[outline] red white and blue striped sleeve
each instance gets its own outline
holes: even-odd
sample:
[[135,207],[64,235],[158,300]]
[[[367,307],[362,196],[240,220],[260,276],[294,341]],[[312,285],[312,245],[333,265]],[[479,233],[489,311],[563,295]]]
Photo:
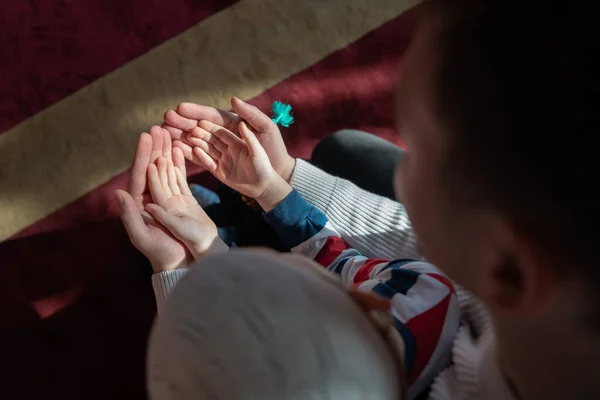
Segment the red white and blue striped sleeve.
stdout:
[[273,210],[264,214],[265,218],[292,252],[305,255],[312,258],[330,271],[340,275],[345,286],[375,293],[390,300],[395,326],[403,340],[404,348],[402,354],[409,384],[409,394],[412,399],[427,389],[436,375],[450,364],[452,343],[459,326],[460,310],[455,290],[451,282],[434,266],[425,262],[407,259],[391,261],[364,257],[356,250],[349,247],[336,231],[321,211],[307,203],[298,192],[293,191]]

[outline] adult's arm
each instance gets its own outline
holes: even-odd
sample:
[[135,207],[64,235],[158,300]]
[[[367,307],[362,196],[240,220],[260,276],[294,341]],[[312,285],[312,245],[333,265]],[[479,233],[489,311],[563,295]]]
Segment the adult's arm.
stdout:
[[301,159],[297,159],[290,183],[292,187],[300,193],[308,203],[318,208],[324,213],[343,239],[352,247],[368,257],[381,257],[389,259],[408,258],[417,259],[421,258],[414,233],[405,208],[402,204],[366,191],[358,187],[349,181],[335,177]]

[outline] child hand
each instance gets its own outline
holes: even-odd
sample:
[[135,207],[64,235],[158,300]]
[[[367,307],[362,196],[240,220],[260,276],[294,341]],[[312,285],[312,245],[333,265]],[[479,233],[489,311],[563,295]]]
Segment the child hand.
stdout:
[[[226,249],[227,247],[218,236],[217,227],[200,206],[193,196],[187,184],[185,174],[178,168],[174,166],[172,161],[164,157],[159,157],[155,164],[148,165],[148,178],[150,190],[155,204],[147,204],[145,208],[154,218],[164,226],[189,249],[195,259],[199,258],[206,252],[217,248]],[[183,160],[183,154],[180,149],[173,149],[173,156]]]
[[176,110],[169,110],[165,115],[165,127],[176,141],[176,145],[182,149],[186,158],[197,164],[202,164],[192,151],[193,145],[187,140],[187,133],[197,126],[204,120],[211,122],[239,135],[238,125],[241,120],[246,121],[255,134],[259,142],[265,150],[273,167],[286,181],[290,181],[295,165],[295,160],[288,153],[279,128],[270,118],[256,107],[235,97],[231,99],[232,112],[226,111],[191,103],[182,103],[178,105]]
[[273,168],[265,151],[258,141],[255,135],[249,129],[243,121],[239,122],[239,129],[242,139],[227,129],[204,120],[200,122],[198,126],[193,129],[188,136],[188,141],[194,145],[193,152],[204,165],[222,182],[237,191],[247,196],[257,199],[262,197],[278,175]]

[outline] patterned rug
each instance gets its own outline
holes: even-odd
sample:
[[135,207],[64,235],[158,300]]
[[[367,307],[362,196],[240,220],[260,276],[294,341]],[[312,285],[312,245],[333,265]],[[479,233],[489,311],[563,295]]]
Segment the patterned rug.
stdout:
[[[323,137],[341,128],[363,129],[397,143],[392,118],[392,89],[416,19],[415,0],[239,0],[152,0],[90,1],[62,0],[1,2],[2,39],[0,73],[0,268],[0,369],[6,398],[52,397],[66,399],[144,398],[144,355],[147,336],[155,311],[150,279],[151,271],[142,256],[130,245],[118,219],[113,191],[126,185],[128,169],[138,135],[161,120],[163,112],[184,100],[227,108],[230,96],[240,96],[267,111],[274,99],[292,104],[297,122],[283,133],[291,155],[308,158],[313,147]],[[211,186],[216,182],[198,168],[192,168],[190,180]]]

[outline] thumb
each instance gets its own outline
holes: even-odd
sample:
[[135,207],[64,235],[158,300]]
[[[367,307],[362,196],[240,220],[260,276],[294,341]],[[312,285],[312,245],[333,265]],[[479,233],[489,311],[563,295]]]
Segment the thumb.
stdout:
[[232,109],[239,117],[248,122],[248,123],[253,129],[259,133],[263,133],[268,131],[274,123],[270,118],[256,107],[234,96],[231,101]]
[[148,203],[150,204],[146,204],[145,208],[158,222],[171,231],[172,234],[178,228],[178,218],[170,213],[166,211],[161,207],[152,203]]
[[248,127],[244,121],[240,121],[239,126],[239,130],[243,140],[245,141],[249,149],[250,155],[255,156],[261,156],[268,157],[264,149],[258,140],[256,136]]
[[131,195],[127,192],[123,190],[116,190],[115,195],[120,213],[120,217],[131,241],[133,245],[139,249],[140,245],[143,248],[148,237],[148,231],[138,207]]

